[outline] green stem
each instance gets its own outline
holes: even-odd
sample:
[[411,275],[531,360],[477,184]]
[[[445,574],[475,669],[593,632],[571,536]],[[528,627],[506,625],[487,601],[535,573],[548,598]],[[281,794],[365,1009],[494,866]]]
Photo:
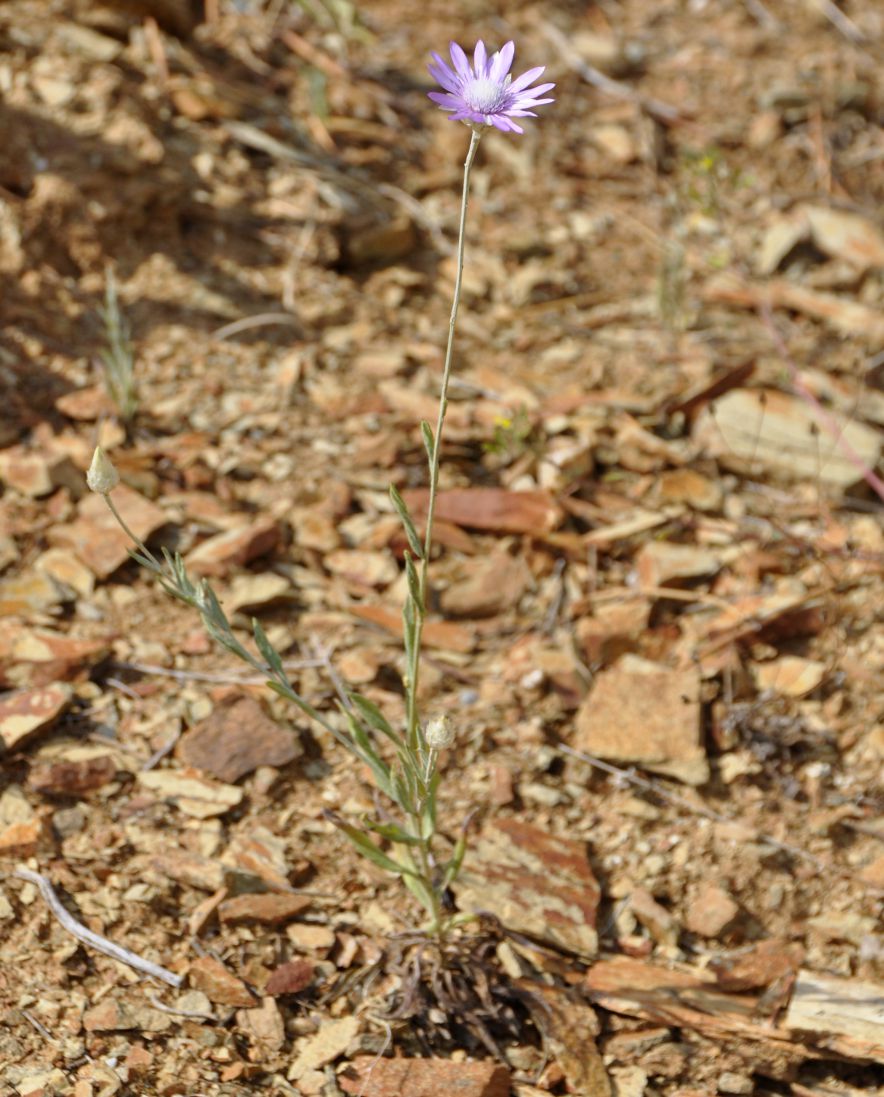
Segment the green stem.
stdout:
[[136,536],[123,519],[111,498],[109,493],[104,493],[103,497],[106,503],[115,519],[126,534],[144,555],[148,559],[152,561],[158,569],[162,569],[162,565],[139,537]]
[[[428,568],[432,544],[432,537],[439,473],[442,434],[447,407],[456,325],[461,295],[464,261],[466,221],[471,170],[482,132],[481,128],[475,126],[472,130],[470,145],[465,158],[456,263],[456,275],[444,363],[438,414],[429,469],[429,493],[424,548],[419,577],[419,588],[423,609],[427,610]],[[417,700],[423,619],[423,614],[417,613],[411,663],[408,669],[407,696],[407,744],[416,754],[419,747],[418,710]]]

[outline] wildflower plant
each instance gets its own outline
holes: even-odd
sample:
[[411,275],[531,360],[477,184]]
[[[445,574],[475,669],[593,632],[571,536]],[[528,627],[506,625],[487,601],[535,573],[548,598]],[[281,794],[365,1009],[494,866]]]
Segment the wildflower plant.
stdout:
[[441,862],[435,857],[440,752],[455,743],[455,729],[448,715],[438,714],[423,723],[418,704],[423,629],[428,606],[428,575],[439,478],[441,443],[445,421],[464,262],[465,234],[470,175],[479,141],[489,126],[504,132],[523,133],[515,119],[534,114],[531,108],[553,100],[539,97],[555,85],[548,83],[529,88],[544,69],[534,68],[514,80],[510,74],[515,49],[511,41],[490,57],[480,40],[475,47],[472,65],[456,42],[449,45],[453,69],[437,53],[428,69],[445,90],[429,96],[456,121],[466,122],[472,133],[465,161],[459,223],[455,282],[435,429],[427,421],[419,424],[428,462],[428,507],[422,537],[399,492],[391,485],[389,497],[403,524],[408,546],[403,556],[408,589],[403,610],[405,662],[404,685],[406,700],[404,726],[394,727],[371,699],[342,686],[337,700],[346,731],[329,714],[319,711],[297,691],[257,618],[251,621],[256,653],[238,639],[218,599],[207,580],[192,581],[181,556],[164,549],[160,559],[125,525],[110,496],[119,476],[99,446],[87,478],[90,488],[103,495],[114,517],[136,546],[132,557],[153,574],[167,593],[197,610],[211,639],[266,677],[269,687],[323,727],[338,743],[370,770],[376,787],[400,812],[396,819],[385,810],[355,825],[328,811],[326,815],[367,859],[401,879],[427,912],[427,930],[441,938],[459,921],[445,911],[444,895],[459,872],[466,849],[466,823],[451,853]]

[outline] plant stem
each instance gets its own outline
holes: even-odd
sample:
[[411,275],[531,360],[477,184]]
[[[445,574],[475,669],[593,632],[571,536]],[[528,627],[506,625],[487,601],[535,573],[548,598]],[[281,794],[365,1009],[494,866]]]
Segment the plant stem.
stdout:
[[[419,576],[419,590],[424,612],[427,608],[428,573],[439,473],[442,434],[447,407],[456,325],[461,295],[465,245],[465,231],[471,170],[482,132],[481,127],[474,127],[471,132],[471,141],[465,158],[456,261],[456,275],[444,363],[438,414],[429,468],[429,494],[423,555]],[[424,614],[418,613],[415,625],[415,632],[411,663],[408,669],[407,698],[407,741],[409,749],[417,753],[419,745],[418,714],[417,700],[423,621]]]
[[147,547],[141,539],[135,535],[123,519],[111,498],[109,493],[105,493],[103,497],[112,514],[122,529],[144,555],[148,559],[152,561],[159,570],[162,566],[151,551]]

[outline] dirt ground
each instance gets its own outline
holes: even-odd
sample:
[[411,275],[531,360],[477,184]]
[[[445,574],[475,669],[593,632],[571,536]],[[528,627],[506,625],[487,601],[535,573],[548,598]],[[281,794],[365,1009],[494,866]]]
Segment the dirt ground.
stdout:
[[[884,623],[881,447],[884,436],[884,12],[871,0],[651,0],[408,4],[404,0],[97,4],[68,0],[4,0],[0,19],[0,1094],[101,1094],[589,1095],[793,1094],[800,1097],[882,1093],[884,969]],[[487,134],[474,169],[464,293],[446,438],[422,695],[425,714],[449,713],[458,735],[445,757],[440,812],[444,845],[471,816],[471,847],[451,903],[484,917],[460,939],[462,980],[489,989],[483,1012],[449,994],[404,1008],[421,958],[411,936],[421,917],[398,883],[357,857],[323,810],[355,820],[376,810],[368,774],[208,639],[197,617],[136,566],[83,476],[99,439],[123,475],[115,499],[140,537],[183,554],[194,574],[208,576],[243,639],[258,616],[305,697],[335,721],[338,677],[402,719],[402,534],[386,489],[394,482],[419,515],[426,479],[419,421],[434,418],[450,306],[462,165],[469,134],[427,100],[429,50],[516,41],[516,72],[545,63],[557,97],[520,135]],[[130,335],[138,406],[127,424],[103,385],[108,279]],[[47,901],[47,880],[62,912],[166,972],[153,980],[72,936]],[[428,1059],[397,1083],[396,1060]]]

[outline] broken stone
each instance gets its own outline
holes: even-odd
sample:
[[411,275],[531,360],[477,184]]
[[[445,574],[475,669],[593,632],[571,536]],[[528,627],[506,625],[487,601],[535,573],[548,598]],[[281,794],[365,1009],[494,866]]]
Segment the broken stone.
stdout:
[[287,1073],[288,1080],[296,1081],[309,1072],[317,1070],[341,1056],[358,1033],[360,1021],[356,1016],[351,1016],[325,1021],[315,1034],[299,1041],[298,1053]]
[[54,681],[83,680],[87,675],[89,670],[104,659],[110,650],[108,641],[79,639],[47,629],[24,629],[12,638],[9,655],[11,666],[3,667],[4,660],[0,657],[0,677],[14,686],[45,686]]
[[195,770],[189,769],[179,771],[155,769],[137,772],[137,782],[161,798],[171,803],[189,816],[202,819],[223,815],[242,801],[243,791],[236,786],[210,781],[200,776]]
[[195,959],[189,966],[189,982],[192,987],[205,993],[212,1003],[237,1007],[255,1007],[256,999],[243,981],[235,976],[219,961],[208,955]]
[[218,908],[218,916],[222,923],[233,925],[250,924],[256,923],[274,925],[283,925],[296,917],[311,905],[311,901],[308,897],[291,894],[271,893],[247,894],[224,900]]
[[249,1039],[251,1046],[249,1058],[256,1062],[260,1062],[262,1057],[279,1051],[285,1042],[285,1029],[283,1020],[275,1001],[272,997],[267,997],[262,1000],[260,1007],[237,1012],[236,1019],[239,1028]]
[[[464,488],[441,491],[437,496],[435,517],[440,520],[495,533],[527,533],[541,534],[551,532],[561,523],[563,512],[550,494],[544,491],[511,491],[495,488]],[[415,522],[426,517],[429,493],[425,488],[403,492],[403,497]]]
[[739,913],[738,904],[721,888],[711,883],[703,886],[695,898],[689,903],[684,924],[688,930],[701,936],[713,938],[718,936],[732,923]]
[[82,495],[84,488],[83,475],[65,454],[50,455],[18,446],[0,450],[0,481],[22,494],[32,498],[37,498],[51,494],[57,487],[67,487],[76,498]]
[[365,1056],[352,1063],[352,1069],[338,1078],[341,1087],[346,1093],[366,1097],[485,1097],[509,1097],[511,1084],[509,1071],[499,1063],[458,1061],[437,1059],[390,1059]]
[[223,864],[240,873],[259,881],[273,890],[290,891],[290,867],[287,859],[285,842],[271,833],[266,827],[252,826],[247,833],[236,835],[222,856]]
[[70,704],[73,694],[71,687],[63,683],[54,683],[42,688],[17,690],[0,696],[0,738],[7,750],[18,749],[35,735],[49,727]]
[[54,613],[61,604],[74,600],[75,592],[48,575],[38,571],[31,571],[8,579],[0,583],[0,618],[17,615],[26,616]]
[[723,492],[720,484],[692,469],[684,467],[662,471],[658,480],[657,489],[661,503],[682,503],[702,512],[719,510],[723,500]]
[[249,524],[214,535],[191,551],[186,558],[187,569],[195,574],[203,576],[222,576],[273,550],[279,541],[279,529],[276,519],[265,517]]
[[324,564],[329,571],[354,586],[370,588],[384,588],[398,578],[399,570],[391,553],[353,549],[340,549],[329,553],[324,557]]
[[582,956],[593,956],[597,948],[595,921],[600,895],[583,843],[560,837],[514,819],[502,819],[489,826],[470,853],[454,887],[458,905],[462,910],[476,912],[491,910],[508,928],[554,944]]
[[702,743],[699,696],[700,682],[696,668],[675,669],[651,662],[628,652],[612,667],[601,671],[576,717],[575,748],[612,761],[638,764],[653,771],[675,777],[689,784],[700,785],[709,779],[709,769]]
[[309,986],[313,979],[315,972],[315,966],[307,960],[295,960],[278,965],[271,974],[264,988],[264,993],[274,997],[297,993]]
[[102,755],[94,758],[75,761],[67,761],[40,763],[33,766],[28,776],[28,786],[43,795],[57,795],[77,797],[97,789],[114,779],[118,767],[110,755]]
[[210,892],[217,892],[224,885],[224,866],[219,862],[190,851],[179,849],[171,849],[166,852],[156,855],[152,860],[153,867],[163,875],[181,884]]
[[35,815],[31,820],[12,823],[0,832],[0,856],[14,857],[20,859],[32,857],[42,848],[50,846],[52,842],[52,831],[43,815]]
[[227,614],[231,617],[238,612],[258,611],[275,603],[293,598],[295,593],[289,580],[284,576],[271,572],[257,574],[245,574],[236,576],[225,594],[220,599]]
[[855,462],[844,453],[848,446],[863,465],[874,470],[879,459],[884,435],[881,431],[833,410],[826,412],[838,434],[837,440],[819,421],[814,411],[804,400],[773,389],[743,389],[731,390],[702,411],[695,422],[693,439],[726,467],[738,472],[757,475],[760,467],[789,479],[820,481],[833,488],[844,490],[863,478]]
[[716,976],[719,985],[724,991],[739,992],[768,986],[777,980],[797,972],[804,958],[805,950],[800,944],[774,938],[762,941],[742,949],[735,950],[713,957],[708,966]]
[[533,575],[523,557],[497,552],[488,557],[465,561],[461,568],[463,577],[454,582],[442,593],[441,603],[444,612],[455,616],[476,617],[491,616],[515,607],[524,594],[533,584]]
[[636,556],[636,566],[642,587],[678,586],[684,581],[713,576],[721,567],[721,560],[716,553],[698,546],[662,541],[648,541]]
[[754,664],[753,671],[759,689],[772,691],[783,696],[796,697],[803,697],[819,687],[824,681],[827,671],[825,663],[792,655],[784,655],[774,660]]
[[131,1005],[124,1001],[108,997],[95,1006],[87,1010],[83,1016],[83,1027],[88,1032],[114,1032],[134,1030],[157,1033],[167,1030],[172,1024],[172,1019],[158,1010],[139,1005]]
[[95,588],[95,577],[84,563],[64,549],[48,549],[34,560],[34,566],[37,571],[44,573],[63,586],[72,590],[82,597],[89,597]]
[[226,782],[232,783],[263,765],[281,767],[302,755],[301,743],[294,731],[281,727],[266,712],[260,702],[248,695],[234,694],[220,703],[208,718],[190,729],[180,740],[176,753],[184,762]]
[[808,224],[815,245],[823,252],[832,257],[846,260],[862,271],[884,267],[884,235],[872,220],[855,213],[821,206],[806,206],[801,209]]
[[[423,640],[427,646],[443,650],[465,653],[471,652],[475,646],[475,638],[470,630],[463,625],[455,622],[430,620],[425,623],[423,631]],[[395,612],[383,606],[353,604],[347,608],[353,616],[377,626],[401,638],[403,630],[402,615],[401,611]]]

